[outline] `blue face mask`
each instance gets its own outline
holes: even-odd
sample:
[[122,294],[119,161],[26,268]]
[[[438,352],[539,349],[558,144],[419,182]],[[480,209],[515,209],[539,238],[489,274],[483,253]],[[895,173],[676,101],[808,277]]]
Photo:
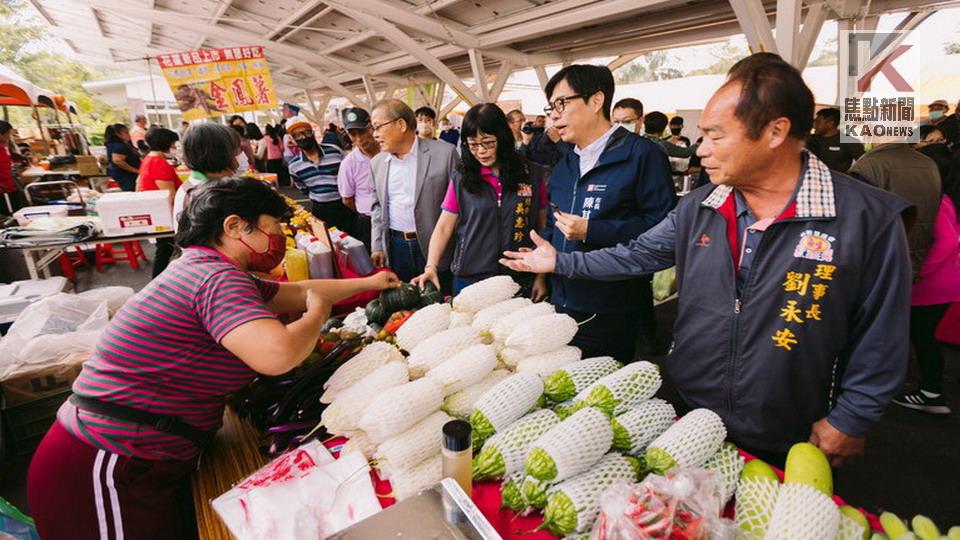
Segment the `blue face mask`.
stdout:
[[937,110],[939,111],[930,111],[929,116],[931,120],[939,120],[944,117],[944,113],[945,112]]

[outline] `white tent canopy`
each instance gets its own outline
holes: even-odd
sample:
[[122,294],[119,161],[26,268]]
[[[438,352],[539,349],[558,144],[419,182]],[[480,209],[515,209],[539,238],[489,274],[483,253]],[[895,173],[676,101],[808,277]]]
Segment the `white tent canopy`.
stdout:
[[[959,4],[956,0],[491,0],[213,0],[129,0],[29,0],[55,33],[84,60],[107,63],[200,48],[257,45],[264,46],[281,98],[323,104],[332,97],[342,97],[361,107],[412,85],[419,100],[440,109],[446,89],[469,104],[497,99],[512,71],[535,68],[543,85],[547,76],[543,66],[614,55],[617,67],[647,51],[722,40],[743,32],[754,50],[774,51],[803,69],[824,21],[836,19],[844,29],[875,27],[878,15],[894,12],[910,13],[907,30],[925,20],[933,8]],[[136,62],[123,62],[123,67],[136,67]]]

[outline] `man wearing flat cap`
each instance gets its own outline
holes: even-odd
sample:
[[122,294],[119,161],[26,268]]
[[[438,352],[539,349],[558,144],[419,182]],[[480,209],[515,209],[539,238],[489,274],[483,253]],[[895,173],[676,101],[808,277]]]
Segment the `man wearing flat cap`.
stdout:
[[334,226],[343,231],[352,231],[354,219],[353,214],[341,201],[337,179],[343,155],[339,146],[318,142],[312,125],[301,117],[293,117],[287,124],[287,131],[302,152],[298,155],[292,158],[287,166],[294,185],[311,200],[311,213],[329,226]]
[[370,166],[371,159],[380,152],[380,147],[374,138],[369,113],[361,108],[347,108],[342,111],[341,116],[344,128],[348,133],[354,148],[343,160],[340,166],[338,177],[339,194],[344,205],[355,213],[355,220],[352,233],[370,249],[371,217],[371,210],[375,196]]

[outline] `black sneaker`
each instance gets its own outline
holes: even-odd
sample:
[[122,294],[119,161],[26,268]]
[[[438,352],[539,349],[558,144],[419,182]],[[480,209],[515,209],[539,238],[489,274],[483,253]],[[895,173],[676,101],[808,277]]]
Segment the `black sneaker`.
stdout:
[[904,407],[932,414],[950,414],[951,410],[947,405],[945,400],[942,394],[935,398],[931,398],[918,391],[915,393],[909,393],[903,394],[894,399],[893,402]]

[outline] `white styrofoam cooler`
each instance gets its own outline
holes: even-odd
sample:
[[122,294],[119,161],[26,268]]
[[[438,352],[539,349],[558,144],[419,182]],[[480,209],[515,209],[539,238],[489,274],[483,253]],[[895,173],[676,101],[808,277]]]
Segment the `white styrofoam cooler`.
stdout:
[[155,233],[172,231],[172,214],[167,191],[146,191],[144,192],[129,192],[109,193],[105,194],[98,199],[96,206],[104,236],[112,237],[138,234]]

